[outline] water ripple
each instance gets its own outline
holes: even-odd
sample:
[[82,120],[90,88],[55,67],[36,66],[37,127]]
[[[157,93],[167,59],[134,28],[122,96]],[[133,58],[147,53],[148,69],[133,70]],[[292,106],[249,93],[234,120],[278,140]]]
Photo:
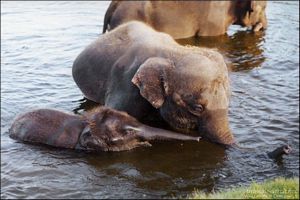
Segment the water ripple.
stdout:
[[[8,131],[13,120],[19,113],[38,108],[54,108],[79,113],[92,107],[97,104],[85,100],[74,82],[71,74],[73,61],[84,47],[100,35],[104,14],[110,2],[58,1],[16,2],[4,1],[1,6],[1,198],[154,198],[182,196],[190,193],[196,188],[203,191],[219,190],[279,176],[290,177],[299,175],[299,9],[299,2],[283,1],[268,2],[267,13],[269,26],[265,32],[254,34],[236,26],[229,27],[228,35],[216,37],[191,38],[177,41],[184,45],[188,44],[218,49],[224,56],[228,65],[233,70],[230,74],[232,91],[229,116],[231,127],[237,140],[242,148],[225,150],[217,145],[202,141],[197,145],[190,143],[154,143],[152,148],[143,148],[121,153],[107,153],[93,154],[20,143],[9,138]],[[293,152],[278,162],[268,159],[265,153],[287,142],[293,147]]]

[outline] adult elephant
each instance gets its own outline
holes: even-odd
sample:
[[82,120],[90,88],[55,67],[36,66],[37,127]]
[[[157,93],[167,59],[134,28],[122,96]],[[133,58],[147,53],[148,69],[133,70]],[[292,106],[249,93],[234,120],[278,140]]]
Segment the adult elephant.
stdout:
[[255,31],[266,28],[267,22],[265,11],[266,5],[266,1],[236,0],[231,1],[112,1],[105,15],[103,33],[114,28],[123,23],[133,20],[141,21],[151,26],[156,30],[168,33],[175,39],[196,36],[215,36],[225,34],[229,26],[233,24],[250,27]]
[[189,133],[196,132],[216,143],[229,144],[234,143],[234,138],[230,130],[227,116],[230,92],[227,67],[222,56],[216,51],[203,48],[182,46],[175,42],[173,38],[167,34],[155,30],[141,22],[133,21],[122,25],[110,32],[101,36],[81,52],[74,62],[72,71],[74,80],[86,97],[91,100],[112,108],[126,112],[140,121],[147,124],[153,119],[160,117],[172,128],[183,133]]

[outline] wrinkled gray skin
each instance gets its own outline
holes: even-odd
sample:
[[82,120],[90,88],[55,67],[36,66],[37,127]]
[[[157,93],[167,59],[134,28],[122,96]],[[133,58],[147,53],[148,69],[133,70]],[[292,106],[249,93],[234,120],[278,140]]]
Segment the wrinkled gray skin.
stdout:
[[267,21],[265,11],[267,1],[236,0],[231,1],[112,1],[105,15],[103,30],[103,34],[107,30],[111,30],[123,23],[133,20],[141,21],[148,24],[156,30],[170,34],[174,39],[198,36],[215,36],[225,34],[230,25],[235,24],[250,28],[254,31],[258,31],[267,27]]
[[132,21],[119,27],[108,33],[101,36],[86,48],[75,60],[73,66],[73,78],[83,93],[88,99],[118,110],[125,111],[143,123],[150,124],[151,119],[161,119],[176,131],[189,134],[193,133],[200,134],[212,141],[223,144],[234,144],[234,138],[230,130],[228,120],[228,109],[230,92],[229,87],[228,71],[222,56],[217,51],[195,47],[185,47],[178,44],[167,34],[156,31],[140,22]]
[[142,124],[126,113],[103,107],[100,107],[82,116],[68,114],[57,110],[42,109],[36,110],[20,115],[13,123],[9,131],[10,137],[19,140],[34,143],[45,144],[56,147],[93,151],[120,151],[129,150],[141,146],[152,146],[148,141],[157,139],[164,140],[184,140],[199,141],[200,137],[193,137],[147,126]]

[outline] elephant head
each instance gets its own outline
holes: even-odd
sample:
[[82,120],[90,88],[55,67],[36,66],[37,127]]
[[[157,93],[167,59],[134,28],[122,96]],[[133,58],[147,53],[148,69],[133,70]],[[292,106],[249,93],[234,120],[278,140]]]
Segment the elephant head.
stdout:
[[252,27],[253,32],[254,31],[258,31],[261,29],[266,29],[267,25],[267,20],[265,10],[267,3],[266,1],[262,1],[244,0],[237,0],[235,1],[234,2],[234,13],[236,21],[233,23],[235,24],[248,27]]
[[79,139],[79,143],[81,147],[88,150],[95,151],[120,151],[129,150],[141,146],[152,146],[148,141],[155,140],[188,140],[199,141],[201,137],[194,137],[181,134],[169,131],[148,126],[140,123],[136,119],[129,115],[125,112],[118,111],[105,107],[100,107],[95,110],[89,113],[85,116],[87,120],[88,124],[82,133]]
[[139,89],[142,96],[151,103],[153,107],[157,108],[163,118],[171,127],[177,131],[185,133],[197,133],[214,142],[229,145],[234,143],[234,138],[229,127],[228,116],[228,111],[230,92],[229,85],[228,70],[222,56],[218,53],[212,50],[196,48],[199,50],[194,49],[189,53],[179,59],[172,60],[164,58],[156,57],[148,58],[140,67],[134,76],[132,81]]

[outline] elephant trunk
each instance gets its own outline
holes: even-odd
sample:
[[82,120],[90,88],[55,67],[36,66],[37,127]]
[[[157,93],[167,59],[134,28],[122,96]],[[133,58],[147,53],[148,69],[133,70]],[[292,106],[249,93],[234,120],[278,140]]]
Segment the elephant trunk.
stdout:
[[221,132],[214,134],[209,134],[209,137],[208,137],[211,141],[221,144],[227,145],[231,145],[235,144],[235,141],[232,133],[229,129],[229,131]]
[[213,142],[226,145],[231,145],[235,144],[235,140],[233,135],[229,127],[229,123],[227,115],[227,110],[216,110],[212,112],[208,112],[204,118],[198,123],[200,124],[199,128],[199,132],[204,134],[204,137]]
[[263,13],[261,17],[260,16],[259,20],[253,22],[252,29],[254,32],[259,32],[257,31],[263,30],[267,28],[267,19],[265,14]]
[[137,128],[135,127],[129,127],[134,130],[135,130],[136,134],[140,137],[146,140],[173,140],[192,141],[200,141],[200,138],[202,137],[195,137],[182,134],[166,130],[152,127],[144,125],[142,125]]

